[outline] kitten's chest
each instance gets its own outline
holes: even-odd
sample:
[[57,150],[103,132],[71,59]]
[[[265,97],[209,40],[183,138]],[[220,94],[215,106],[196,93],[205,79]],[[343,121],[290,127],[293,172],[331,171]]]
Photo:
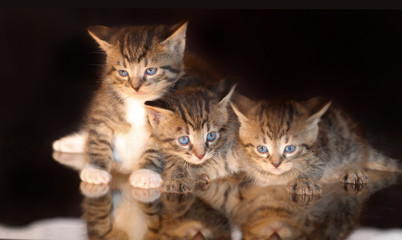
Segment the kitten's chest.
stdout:
[[139,101],[135,99],[127,99],[125,102],[125,119],[131,126],[130,131],[122,132],[116,132],[114,135],[114,160],[121,162],[124,169],[131,170],[144,151],[147,142],[150,136],[150,128],[148,123],[146,111],[144,106],[143,101]]

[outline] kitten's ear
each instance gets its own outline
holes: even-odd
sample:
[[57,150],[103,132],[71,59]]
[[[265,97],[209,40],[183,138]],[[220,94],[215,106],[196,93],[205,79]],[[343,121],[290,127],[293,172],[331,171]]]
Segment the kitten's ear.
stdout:
[[249,120],[240,110],[235,104],[231,102],[232,109],[233,109],[239,120],[241,124],[242,125],[246,124]]
[[180,54],[183,54],[185,49],[185,43],[186,33],[188,22],[188,21],[183,22],[185,23],[175,25],[174,27],[174,31],[168,38],[161,42],[162,45],[167,46],[168,50],[172,52],[176,52]]
[[109,50],[112,46],[109,42],[113,31],[112,28],[100,25],[95,25],[97,26],[91,26],[88,28],[88,32],[96,41],[99,45],[105,52]]
[[228,103],[229,103],[231,99],[235,89],[237,85],[237,80],[235,79],[229,78],[220,81],[215,88],[215,93],[217,93],[219,97],[219,105],[222,107],[226,107]]
[[161,122],[162,122],[170,117],[169,116],[173,114],[173,112],[168,108],[166,103],[164,101],[158,100],[154,100],[156,101],[147,101],[145,102],[145,106],[148,116],[149,121],[153,129],[159,126]]
[[313,128],[313,127],[317,126],[317,125],[321,118],[326,112],[330,106],[332,102],[327,102],[324,107],[322,107],[319,111],[315,113],[306,120],[306,124],[307,124],[309,128]]

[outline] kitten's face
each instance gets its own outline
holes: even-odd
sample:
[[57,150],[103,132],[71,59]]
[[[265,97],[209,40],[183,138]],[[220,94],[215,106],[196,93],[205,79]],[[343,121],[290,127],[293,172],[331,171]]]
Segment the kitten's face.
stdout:
[[230,135],[233,127],[233,114],[229,113],[228,99],[231,97],[227,95],[223,100],[210,91],[203,89],[191,89],[193,90],[180,91],[176,92],[166,100],[166,104],[171,107],[173,111],[153,108],[148,108],[148,112],[153,132],[161,141],[164,149],[173,155],[181,158],[191,164],[199,165],[210,159],[219,152],[221,146]]
[[239,132],[240,139],[252,163],[250,167],[254,169],[256,173],[261,174],[263,179],[265,175],[290,176],[304,172],[308,165],[308,161],[312,157],[312,153],[308,148],[317,140],[318,128],[317,124],[322,113],[313,116],[301,105],[295,102],[291,102],[277,105],[273,105],[261,102],[254,107],[246,116],[237,111],[241,124]]
[[160,97],[175,83],[180,73],[184,51],[186,23],[174,31],[162,26],[150,27],[127,27],[116,30],[103,27],[101,30],[95,28],[94,32],[89,33],[96,39],[106,54],[106,61],[105,80],[115,88],[123,98],[130,97],[143,100],[152,100]]
[[281,239],[286,240],[296,240],[307,239],[305,235],[301,230],[304,227],[298,227],[293,223],[286,218],[276,217],[271,217],[277,213],[271,213],[267,216],[271,216],[269,218],[265,217],[261,217],[260,221],[254,222],[244,227],[243,233],[244,239],[270,239],[277,240]]

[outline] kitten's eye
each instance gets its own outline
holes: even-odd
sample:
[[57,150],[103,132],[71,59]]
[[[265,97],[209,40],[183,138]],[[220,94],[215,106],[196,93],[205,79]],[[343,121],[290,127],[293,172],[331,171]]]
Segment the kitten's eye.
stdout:
[[287,153],[291,153],[295,151],[296,147],[293,145],[287,145],[284,149],[285,152]]
[[124,77],[128,75],[128,72],[124,70],[119,70],[118,72],[120,76]]
[[207,135],[207,140],[208,142],[212,142],[215,141],[216,137],[217,137],[217,135],[215,131],[211,131],[213,132],[209,132]]
[[157,68],[147,68],[145,72],[145,74],[149,75],[153,75],[157,72]]
[[267,147],[260,145],[258,146],[257,147],[257,151],[260,153],[267,153],[268,151]]
[[189,141],[189,138],[186,136],[182,136],[178,138],[178,142],[182,145],[184,146],[188,145]]

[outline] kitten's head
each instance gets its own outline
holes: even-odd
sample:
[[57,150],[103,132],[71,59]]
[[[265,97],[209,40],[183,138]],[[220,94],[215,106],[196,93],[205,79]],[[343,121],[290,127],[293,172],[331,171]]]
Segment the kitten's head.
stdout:
[[203,163],[212,157],[221,150],[221,146],[228,143],[237,133],[238,123],[229,103],[230,99],[236,85],[231,85],[230,88],[223,89],[219,88],[212,90],[202,87],[185,88],[174,92],[158,100],[145,102],[148,114],[149,120],[153,130],[153,134],[161,141],[165,150],[170,151],[171,154],[180,157],[189,163],[198,165]]
[[257,178],[264,179],[267,175],[286,176],[286,175],[293,176],[294,173],[302,173],[308,166],[308,160],[313,154],[309,148],[314,144],[317,139],[319,128],[318,124],[322,115],[326,112],[331,103],[321,104],[319,98],[315,98],[305,102],[286,101],[286,102],[251,102],[247,109],[243,107],[243,109],[233,106],[234,110],[238,117],[241,124],[239,131],[240,140],[252,163],[247,167],[254,169]]
[[111,28],[104,26],[93,26],[88,29],[89,33],[97,42],[101,48],[106,54],[106,61],[104,81],[115,88],[123,98],[132,97],[143,100],[152,100],[161,96],[174,84],[181,73],[185,45],[185,41],[187,22],[180,24],[170,27],[162,25],[152,26],[134,26],[118,28]]

